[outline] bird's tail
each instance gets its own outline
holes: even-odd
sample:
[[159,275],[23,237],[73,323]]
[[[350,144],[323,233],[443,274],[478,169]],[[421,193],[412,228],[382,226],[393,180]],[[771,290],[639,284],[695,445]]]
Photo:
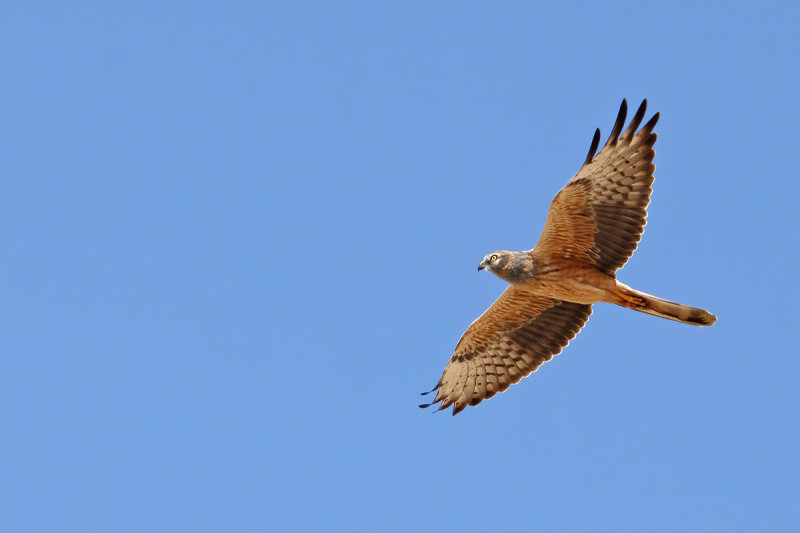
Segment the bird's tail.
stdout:
[[696,326],[710,326],[716,322],[717,317],[708,311],[672,302],[635,290],[625,286],[624,296],[625,302],[625,306],[644,313]]

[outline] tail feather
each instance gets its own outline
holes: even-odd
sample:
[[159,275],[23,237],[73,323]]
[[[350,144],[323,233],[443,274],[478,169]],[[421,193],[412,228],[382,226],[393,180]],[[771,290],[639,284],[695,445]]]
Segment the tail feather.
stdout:
[[639,291],[631,290],[631,295],[641,300],[641,305],[630,305],[631,308],[644,313],[696,326],[710,326],[716,322],[717,317],[708,311],[701,309],[688,306],[665,300]]

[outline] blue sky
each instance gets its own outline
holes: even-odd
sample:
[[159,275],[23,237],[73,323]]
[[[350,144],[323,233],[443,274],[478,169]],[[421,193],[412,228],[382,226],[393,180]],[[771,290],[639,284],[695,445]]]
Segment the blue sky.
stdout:
[[[8,3],[0,15],[0,109],[2,316],[0,338],[0,532],[186,532],[793,531],[800,529],[800,395],[798,252],[798,7],[790,3],[653,6],[647,3],[546,5],[523,2],[316,2]],[[503,282],[474,268],[487,251],[533,247],[552,198],[581,164],[596,126],[608,134],[622,97],[661,112],[653,201],[643,242],[618,278],[643,291],[712,310],[720,319],[713,328],[694,328],[602,304],[570,347],[518,386],[456,417],[419,410],[419,393],[435,384],[462,331],[503,291]]]

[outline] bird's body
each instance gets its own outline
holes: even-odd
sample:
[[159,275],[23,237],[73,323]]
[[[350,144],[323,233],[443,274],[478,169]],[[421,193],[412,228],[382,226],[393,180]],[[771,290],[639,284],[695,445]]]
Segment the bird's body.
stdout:
[[579,303],[592,304],[603,301],[614,287],[613,276],[605,275],[594,268],[576,261],[565,259],[553,261],[546,257],[538,258],[533,250],[519,252],[499,251],[490,255],[499,255],[498,265],[492,266],[488,260],[481,269],[489,270],[502,279],[518,287],[533,294]]
[[460,340],[441,378],[434,389],[437,393],[433,403],[441,402],[439,410],[454,405],[453,414],[505,390],[561,351],[587,321],[594,303],[607,302],[656,316],[694,325],[712,325],[717,318],[707,311],[671,302],[635,290],[617,281],[615,273],[633,253],[643,232],[653,177],[653,146],[657,137],[652,131],[658,119],[658,113],[637,132],[645,113],[646,101],[642,103],[627,129],[621,133],[628,107],[623,99],[618,117],[608,141],[595,158],[600,136],[597,129],[583,167],[557,195],[552,202],[542,235],[534,249],[520,252],[498,251],[484,257],[478,268],[491,272],[511,284],[492,306],[471,324]]

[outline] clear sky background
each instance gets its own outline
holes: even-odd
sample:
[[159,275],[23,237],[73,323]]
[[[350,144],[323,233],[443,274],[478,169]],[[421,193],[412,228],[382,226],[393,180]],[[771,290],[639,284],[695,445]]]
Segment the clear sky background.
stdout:
[[[800,378],[798,260],[800,12],[796,4],[681,3],[659,8],[650,3],[537,5],[533,2],[54,2],[4,2],[0,11],[1,318],[0,328],[0,532],[397,532],[562,531],[735,532],[800,530]],[[695,328],[603,304],[565,351],[522,383],[457,417],[418,409],[419,393],[435,384],[461,333],[503,290],[503,281],[475,269],[483,255],[498,248],[525,249],[536,244],[551,198],[580,167],[596,126],[607,136],[623,96],[633,108],[648,97],[651,112],[661,111],[653,200],[643,242],[619,279],[646,292],[709,309],[720,317],[712,328]]]

